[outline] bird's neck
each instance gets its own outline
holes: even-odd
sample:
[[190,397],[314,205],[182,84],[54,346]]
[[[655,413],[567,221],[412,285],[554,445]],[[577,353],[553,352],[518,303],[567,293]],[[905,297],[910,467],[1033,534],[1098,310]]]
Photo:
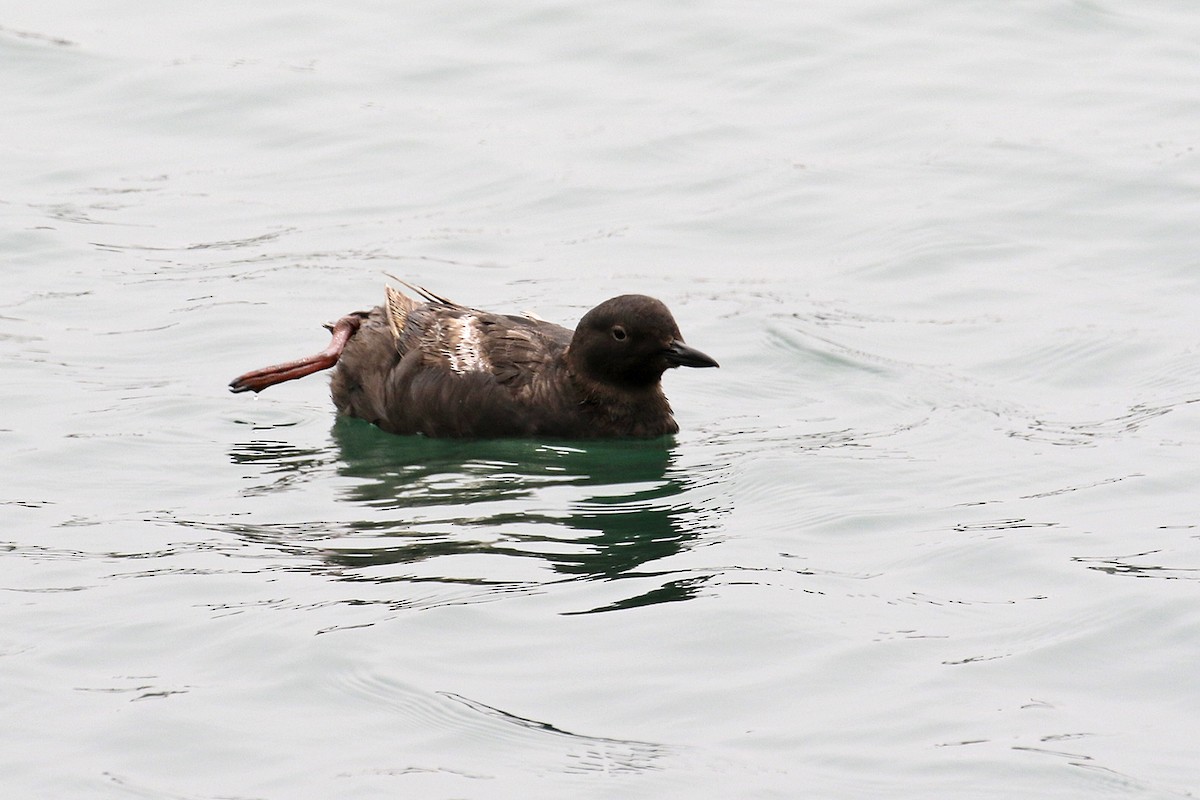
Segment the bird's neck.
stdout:
[[656,436],[677,431],[670,406],[659,382],[648,386],[636,387],[617,386],[590,378],[575,370],[568,370],[576,396],[576,401],[583,410],[595,419],[597,425],[614,434],[632,436]]

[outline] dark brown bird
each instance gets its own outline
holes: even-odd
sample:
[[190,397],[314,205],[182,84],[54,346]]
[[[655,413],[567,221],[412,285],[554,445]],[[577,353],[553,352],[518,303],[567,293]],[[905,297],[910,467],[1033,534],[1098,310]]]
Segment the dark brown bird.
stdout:
[[503,315],[468,308],[411,285],[421,301],[388,286],[386,303],[369,311],[349,314],[330,327],[334,341],[318,355],[246,373],[229,384],[232,392],[256,391],[337,365],[330,388],[339,413],[362,418],[393,434],[487,438],[540,436],[570,438],[654,437],[679,431],[661,386],[663,371],[676,366],[717,367],[717,361],[683,343],[675,318],[661,301],[642,295],[621,295],[592,308],[573,331],[531,316]]

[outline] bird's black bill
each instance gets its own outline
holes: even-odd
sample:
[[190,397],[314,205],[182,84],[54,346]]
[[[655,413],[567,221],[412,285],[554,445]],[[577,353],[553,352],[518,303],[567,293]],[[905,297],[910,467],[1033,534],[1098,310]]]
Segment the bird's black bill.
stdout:
[[716,367],[720,366],[715,360],[700,351],[690,347],[681,341],[675,340],[666,351],[666,358],[669,363],[674,366],[699,367]]

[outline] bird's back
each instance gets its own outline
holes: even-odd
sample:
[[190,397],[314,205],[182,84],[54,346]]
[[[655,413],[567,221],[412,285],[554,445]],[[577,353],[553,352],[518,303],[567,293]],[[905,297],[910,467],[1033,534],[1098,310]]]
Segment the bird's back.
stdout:
[[388,431],[401,434],[422,433],[430,436],[471,437],[521,436],[553,431],[562,435],[587,435],[587,430],[571,430],[578,403],[563,359],[572,334],[565,328],[531,318],[490,313],[468,308],[428,293],[420,301],[389,287],[386,304],[365,313],[363,323],[342,354],[330,385],[334,401],[341,413],[363,418]]

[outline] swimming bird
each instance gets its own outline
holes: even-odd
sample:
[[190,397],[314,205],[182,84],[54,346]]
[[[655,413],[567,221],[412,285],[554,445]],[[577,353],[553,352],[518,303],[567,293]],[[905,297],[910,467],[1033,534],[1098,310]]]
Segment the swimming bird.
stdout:
[[718,367],[717,361],[684,343],[674,317],[661,301],[641,294],[619,295],[600,304],[583,316],[574,331],[529,315],[496,314],[463,306],[418,287],[405,284],[420,300],[388,285],[385,303],[368,311],[352,312],[327,327],[334,337],[328,347],[316,355],[246,373],[230,382],[231,392],[259,391],[336,365],[330,389],[338,413],[364,419],[391,433],[464,438],[534,437],[584,438],[655,437],[679,431],[661,384],[662,373],[675,366]]

